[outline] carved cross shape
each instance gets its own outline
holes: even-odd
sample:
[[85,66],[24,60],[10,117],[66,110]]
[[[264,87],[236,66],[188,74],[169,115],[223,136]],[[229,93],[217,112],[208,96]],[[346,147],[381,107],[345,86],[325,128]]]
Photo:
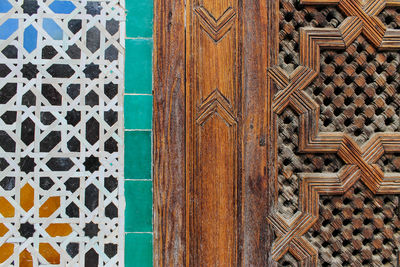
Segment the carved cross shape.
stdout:
[[385,0],[371,0],[367,1],[355,0],[343,0],[338,3],[338,7],[348,16],[354,16],[358,18],[362,23],[362,32],[377,48],[381,45],[386,29],[385,25],[382,22],[377,16],[385,7]]

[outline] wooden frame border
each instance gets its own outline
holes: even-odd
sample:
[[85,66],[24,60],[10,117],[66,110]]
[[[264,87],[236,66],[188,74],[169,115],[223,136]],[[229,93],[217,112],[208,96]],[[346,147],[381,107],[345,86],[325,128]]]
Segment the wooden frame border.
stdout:
[[[154,266],[188,266],[189,251],[186,246],[189,233],[186,224],[187,219],[186,208],[186,161],[186,139],[186,108],[185,104],[186,94],[186,27],[185,22],[187,3],[183,0],[154,0],[154,67],[153,71],[154,83],[153,133],[154,187]],[[275,128],[272,122],[271,106],[273,93],[271,80],[267,78],[267,69],[278,55],[271,55],[277,50],[270,47],[276,42],[278,35],[270,34],[276,32],[278,24],[271,19],[278,7],[277,0],[265,1],[242,0],[242,15],[240,19],[242,24],[242,74],[241,81],[242,90],[241,105],[241,124],[239,145],[242,152],[240,159],[241,191],[241,204],[242,214],[240,223],[237,266],[271,266],[270,250],[272,241],[271,229],[267,222],[273,190],[273,185],[268,178],[273,176],[274,168],[273,133]]]

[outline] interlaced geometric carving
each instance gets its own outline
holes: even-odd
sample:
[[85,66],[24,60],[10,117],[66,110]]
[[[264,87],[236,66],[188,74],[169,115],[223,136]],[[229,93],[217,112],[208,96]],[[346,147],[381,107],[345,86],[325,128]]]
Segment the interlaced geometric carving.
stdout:
[[0,266],[121,266],[124,235],[122,158],[123,130],[122,111],[124,36],[123,23],[126,14],[119,0],[94,1],[11,0],[0,0],[0,197]]
[[[298,153],[336,153],[346,165],[335,173],[327,173],[305,172],[299,173],[299,211],[289,218],[283,216],[276,209],[268,218],[274,229],[277,237],[272,248],[272,258],[278,262],[289,251],[301,264],[314,266],[318,264],[318,248],[305,239],[304,234],[320,219],[320,195],[340,195],[345,193],[357,183],[362,182],[372,194],[400,194],[400,174],[383,172],[377,163],[385,153],[400,152],[400,132],[391,132],[391,128],[383,129],[390,132],[377,132],[367,137],[365,142],[357,143],[353,135],[346,132],[330,132],[320,131],[320,104],[312,98],[306,89],[321,73],[321,50],[349,49],[355,41],[361,34],[379,50],[400,49],[400,31],[386,27],[377,16],[387,6],[400,6],[400,1],[395,0],[391,1],[377,0],[364,1],[342,0],[323,1],[315,0],[304,0],[302,4],[335,4],[347,17],[335,28],[327,27],[323,28],[309,27],[299,28],[299,54],[298,66],[288,72],[278,65],[273,67],[268,70],[269,75],[279,89],[273,100],[273,110],[276,115],[282,114],[289,106],[299,115],[298,138]],[[386,91],[391,91],[387,76],[382,85]],[[274,207],[280,207],[278,201]],[[376,56],[378,61],[383,59]],[[359,43],[364,41],[359,38]],[[369,92],[364,90],[364,94]]]

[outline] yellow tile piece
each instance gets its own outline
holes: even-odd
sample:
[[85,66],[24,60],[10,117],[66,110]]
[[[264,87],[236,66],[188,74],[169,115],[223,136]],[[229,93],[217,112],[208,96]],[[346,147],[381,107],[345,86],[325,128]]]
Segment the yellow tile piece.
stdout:
[[15,213],[15,209],[14,208],[9,202],[6,198],[2,197],[0,197],[0,213],[5,217],[13,217]]
[[21,188],[20,193],[20,204],[21,206],[26,212],[30,210],[34,205],[34,189],[27,183]]
[[39,246],[39,253],[51,264],[59,264],[60,262],[60,256],[58,252],[48,243],[40,243]]
[[60,197],[58,196],[56,197],[51,197],[40,207],[39,212],[39,216],[42,217],[48,217],[50,216],[59,208],[60,204]]
[[20,253],[19,257],[20,265],[18,266],[23,267],[31,267],[33,266],[33,262],[32,257],[30,253],[26,248],[25,250]]
[[13,254],[14,250],[14,244],[6,243],[0,246],[0,263],[3,263],[5,261]]
[[5,225],[1,223],[0,226],[0,237],[4,236],[9,230]]
[[51,236],[53,237],[60,236],[65,236],[69,235],[72,231],[72,229],[70,225],[66,223],[58,223],[56,224],[51,224],[46,228],[46,232]]

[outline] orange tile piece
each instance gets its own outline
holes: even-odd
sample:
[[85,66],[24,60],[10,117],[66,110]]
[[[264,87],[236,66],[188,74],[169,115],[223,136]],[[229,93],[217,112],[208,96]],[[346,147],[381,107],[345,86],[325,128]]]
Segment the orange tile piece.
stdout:
[[39,211],[39,216],[42,217],[48,217],[52,215],[60,206],[60,197],[58,196],[54,197],[50,197],[40,208]]
[[0,237],[4,236],[9,230],[5,225],[1,223],[0,226]]
[[19,256],[20,265],[18,266],[23,267],[31,267],[33,266],[33,262],[32,257],[30,253],[27,249],[26,249],[22,251]]
[[60,256],[58,252],[48,243],[40,243],[39,246],[39,253],[51,264],[60,264]]
[[3,263],[5,261],[13,254],[14,250],[14,244],[8,243],[6,243],[0,246],[0,263]]
[[66,223],[58,223],[56,224],[51,224],[46,228],[46,232],[51,236],[53,237],[60,236],[65,236],[69,235],[72,231],[72,229],[70,225]]
[[5,217],[13,217],[15,213],[15,209],[14,208],[9,202],[6,198],[2,197],[0,197],[0,213]]
[[29,211],[34,205],[34,189],[27,183],[21,188],[20,193],[20,205],[25,211]]

